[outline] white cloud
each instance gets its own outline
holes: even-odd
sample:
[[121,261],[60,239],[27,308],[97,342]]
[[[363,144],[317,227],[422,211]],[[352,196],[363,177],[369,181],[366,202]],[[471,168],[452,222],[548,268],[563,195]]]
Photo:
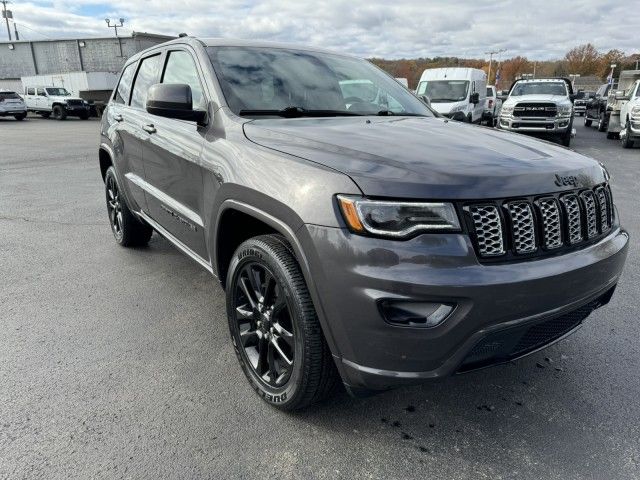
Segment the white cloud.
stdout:
[[[182,31],[193,35],[259,39],[316,45],[369,57],[374,56],[390,58],[448,56],[483,57],[485,51],[502,48],[508,49],[506,56],[524,55],[536,59],[560,58],[569,49],[580,43],[593,42],[600,51],[617,48],[630,53],[637,52],[640,48],[637,42],[640,29],[640,10],[624,2],[603,0],[561,2],[546,0],[525,3],[521,0],[499,0],[488,2],[465,0],[455,1],[399,0],[392,2],[377,0],[322,0],[310,1],[276,0],[253,1],[243,0],[147,0],[143,1],[113,0],[107,4],[102,0],[32,0],[28,3],[17,3],[12,5],[16,21],[49,37],[66,37],[109,34],[103,19],[125,17],[128,34],[132,30],[176,35]],[[31,39],[44,38],[23,28],[23,37]]]

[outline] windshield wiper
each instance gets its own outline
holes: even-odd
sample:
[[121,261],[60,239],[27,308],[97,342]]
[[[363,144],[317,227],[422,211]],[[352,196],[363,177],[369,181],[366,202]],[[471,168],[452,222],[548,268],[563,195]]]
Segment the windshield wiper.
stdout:
[[272,109],[247,109],[238,111],[240,116],[278,116],[288,118],[311,117],[324,117],[347,116],[361,116],[361,114],[342,110],[309,110],[299,107],[291,106],[280,110]]
[[382,110],[377,112],[377,116],[411,116],[420,117],[424,117],[427,115],[424,115],[416,113],[403,112],[395,113],[389,110]]

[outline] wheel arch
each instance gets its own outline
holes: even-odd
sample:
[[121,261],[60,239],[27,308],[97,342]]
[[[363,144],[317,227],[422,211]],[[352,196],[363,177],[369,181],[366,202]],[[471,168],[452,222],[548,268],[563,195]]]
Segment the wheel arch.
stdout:
[[99,163],[102,181],[106,180],[105,179],[107,169],[114,164],[113,157],[113,153],[110,147],[104,143],[99,146]]
[[[331,351],[335,355],[339,355],[338,349],[327,321],[317,289],[311,273],[310,265],[300,240],[296,234],[296,230],[280,219],[252,205],[233,199],[227,199],[221,204],[211,236],[211,242],[214,272],[225,289],[226,277],[235,250],[243,241],[254,236],[266,233],[279,234],[288,242],[299,265],[309,291],[325,337]],[[254,225],[260,225],[255,231],[248,230],[244,235],[225,233],[225,226],[234,225],[235,220],[247,220]]]

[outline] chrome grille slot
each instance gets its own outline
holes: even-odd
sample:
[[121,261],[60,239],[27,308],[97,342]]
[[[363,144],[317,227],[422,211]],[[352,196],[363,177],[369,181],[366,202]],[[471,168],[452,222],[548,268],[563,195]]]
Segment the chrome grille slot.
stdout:
[[583,240],[582,231],[582,223],[580,207],[578,197],[574,194],[567,194],[560,198],[564,206],[567,219],[566,226],[568,239],[570,244],[575,244]]
[[486,257],[501,255],[505,253],[504,242],[502,231],[502,223],[497,206],[492,205],[477,205],[469,208],[473,221],[480,255]]
[[584,206],[586,225],[587,238],[590,239],[598,235],[598,230],[597,217],[596,204],[595,197],[592,191],[584,191],[580,193],[580,197],[582,201]]
[[513,245],[516,252],[520,254],[534,252],[537,248],[536,244],[534,220],[533,212],[529,203],[523,201],[513,202],[506,204],[511,218],[513,241]]
[[543,241],[544,247],[548,249],[554,249],[562,246],[562,227],[559,206],[555,198],[541,198],[537,203],[540,213],[542,225]]
[[607,192],[605,187],[600,187],[596,188],[595,192],[598,202],[599,212],[600,228],[601,234],[609,230],[611,226],[611,218],[610,211],[611,213],[610,197]]

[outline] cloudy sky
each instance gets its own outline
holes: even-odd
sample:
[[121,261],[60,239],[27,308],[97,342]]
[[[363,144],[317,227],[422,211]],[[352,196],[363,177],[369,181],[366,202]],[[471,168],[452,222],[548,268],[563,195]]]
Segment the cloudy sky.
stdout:
[[[570,48],[580,43],[593,42],[600,51],[617,48],[629,53],[640,52],[640,10],[636,1],[586,0],[577,1],[521,0],[390,0],[304,0],[113,0],[109,2],[102,0],[14,0],[10,6],[22,37],[29,40],[66,37],[110,35],[103,18],[126,18],[123,34],[130,34],[132,30],[175,35],[180,32],[204,36],[271,40],[315,45],[348,52],[366,57],[409,58],[444,55],[481,58],[489,50],[507,49],[506,56],[524,55],[534,59],[560,58]],[[6,32],[0,23],[0,38],[6,39]]]

